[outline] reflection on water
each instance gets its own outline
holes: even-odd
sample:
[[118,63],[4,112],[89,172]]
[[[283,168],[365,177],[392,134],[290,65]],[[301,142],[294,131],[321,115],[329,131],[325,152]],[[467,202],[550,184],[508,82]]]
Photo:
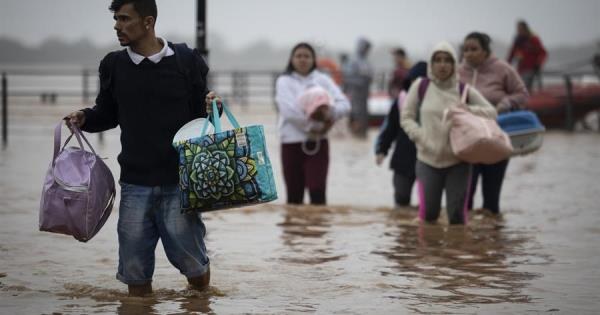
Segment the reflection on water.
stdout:
[[[320,311],[341,312],[346,314],[385,313],[400,309],[429,313],[475,305],[505,303],[530,303],[533,297],[522,291],[540,274],[522,269],[529,266],[550,264],[551,259],[542,254],[531,231],[506,227],[501,219],[475,214],[467,227],[419,224],[415,219],[416,213],[382,209],[362,209],[345,207],[279,206],[265,206],[249,211],[231,211],[226,215],[218,213],[208,219],[210,248],[229,247],[213,260],[216,273],[210,288],[204,292],[176,289],[183,283],[168,278],[180,277],[172,267],[164,266],[172,276],[158,276],[154,294],[148,298],[127,298],[124,286],[106,290],[105,284],[87,285],[69,281],[56,294],[66,300],[58,309],[86,312],[97,310],[127,314],[180,314],[234,312],[249,313],[295,313]],[[243,256],[232,259],[225,258],[237,249]],[[265,255],[258,254],[267,243],[274,247],[264,250]],[[235,231],[245,231],[244,237],[235,236]],[[275,226],[280,230],[280,234],[268,231]],[[113,286],[117,285],[114,280],[103,280]],[[95,276],[107,279],[106,273]],[[233,236],[236,242],[224,240]],[[14,287],[2,289],[15,292]],[[355,301],[360,305],[346,304]]]
[[380,246],[374,253],[386,257],[391,264],[380,273],[387,277],[402,277],[411,281],[391,286],[399,292],[398,296],[389,295],[393,298],[408,298],[418,305],[426,303],[480,304],[509,302],[514,303],[528,303],[532,298],[521,291],[534,278],[541,274],[518,270],[524,265],[541,264],[548,264],[552,261],[548,256],[534,251],[535,241],[531,232],[505,229],[503,219],[490,214],[482,213],[473,216],[468,227],[414,223],[411,216],[395,212],[390,218],[389,223],[382,235],[392,240],[387,247]]
[[[90,298],[96,301],[95,309],[115,310],[116,314],[125,315],[150,314],[149,315],[169,313],[170,314],[193,314],[197,313],[206,314],[210,314],[214,311],[210,308],[211,298],[216,296],[220,297],[224,296],[218,289],[211,287],[207,290],[201,292],[188,289],[180,291],[165,289],[161,289],[155,290],[151,296],[142,298],[138,297],[129,297],[124,291],[114,290],[109,290],[88,285],[66,284],[65,291],[56,295],[66,298],[76,300]],[[70,302],[68,308],[72,309],[83,307]]]
[[281,236],[283,242],[289,249],[285,251],[280,259],[287,262],[314,265],[339,260],[346,255],[336,255],[332,246],[333,240],[327,233],[331,226],[332,211],[325,207],[303,206],[289,206],[285,208],[284,222],[278,224],[282,229],[283,232]]
[[[350,265],[349,257],[362,257],[361,262],[367,270],[378,274],[383,278],[374,277],[387,298],[401,300],[414,311],[421,311],[422,307],[432,304],[455,305],[505,303],[529,303],[533,298],[522,292],[532,279],[539,277],[539,273],[520,270],[525,266],[550,264],[552,260],[546,255],[538,252],[533,232],[506,228],[502,217],[482,212],[472,213],[469,227],[458,226],[422,224],[415,220],[416,212],[408,210],[378,211],[360,211],[331,207],[288,207],[284,208],[283,222],[278,224],[282,229],[281,239],[287,249],[280,253],[280,258],[283,262],[305,264],[315,267],[324,264],[332,268]],[[359,250],[340,246],[338,237],[348,228],[372,244],[374,249],[367,255]],[[382,256],[388,262],[380,265],[376,258],[370,255]],[[359,286],[368,279],[357,278],[355,284]],[[436,310],[428,307],[427,312]]]

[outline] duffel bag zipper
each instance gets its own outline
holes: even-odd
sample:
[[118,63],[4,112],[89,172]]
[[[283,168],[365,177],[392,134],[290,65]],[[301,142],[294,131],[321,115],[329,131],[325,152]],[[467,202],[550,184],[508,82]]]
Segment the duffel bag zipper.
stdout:
[[71,186],[61,181],[59,178],[55,177],[54,178],[55,182],[64,189],[69,191],[78,192],[80,192],[79,193],[88,191],[88,187],[86,186]]

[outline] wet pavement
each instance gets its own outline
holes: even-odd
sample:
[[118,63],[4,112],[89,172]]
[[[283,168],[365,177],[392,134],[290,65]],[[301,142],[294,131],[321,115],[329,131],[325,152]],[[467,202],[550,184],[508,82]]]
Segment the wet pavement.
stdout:
[[[600,205],[600,133],[547,132],[542,150],[528,156],[513,158],[509,165],[502,200],[503,216],[495,217],[483,211],[474,211],[468,226],[424,225],[417,223],[415,208],[393,209],[391,173],[387,166],[376,168],[372,151],[373,130],[368,141],[355,140],[347,136],[341,123],[332,133],[328,197],[329,207],[286,206],[275,123],[276,115],[268,105],[254,107],[252,112],[233,108],[241,123],[262,123],[266,127],[270,153],[277,177],[280,199],[270,204],[213,212],[204,216],[208,232],[206,241],[211,261],[211,287],[203,292],[188,290],[185,279],[166,259],[162,246],[158,246],[153,296],[146,298],[127,298],[126,287],[115,279],[117,261],[116,208],[103,229],[87,244],[66,236],[38,231],[38,211],[42,181],[52,153],[52,129],[61,116],[76,108],[72,105],[42,106],[23,104],[10,108],[10,144],[0,155],[0,314],[304,314],[391,314],[414,313],[466,314],[485,313],[535,313],[594,314],[600,312]],[[88,137],[113,171],[118,174],[116,156],[119,152],[118,129],[105,133],[102,145],[95,134]]]

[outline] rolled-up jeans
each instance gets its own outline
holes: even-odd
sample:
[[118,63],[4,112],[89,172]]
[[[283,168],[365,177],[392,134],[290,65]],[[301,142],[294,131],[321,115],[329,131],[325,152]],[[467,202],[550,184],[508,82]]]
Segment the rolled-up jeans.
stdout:
[[139,285],[151,283],[155,265],[155,251],[157,243],[160,238],[169,262],[188,278],[199,276],[205,273],[209,267],[209,261],[204,241],[206,230],[200,214],[195,212],[182,213],[180,207],[180,190],[178,185],[150,186],[142,186],[120,182],[121,188],[121,197],[118,222],[119,260],[117,279],[128,285]]

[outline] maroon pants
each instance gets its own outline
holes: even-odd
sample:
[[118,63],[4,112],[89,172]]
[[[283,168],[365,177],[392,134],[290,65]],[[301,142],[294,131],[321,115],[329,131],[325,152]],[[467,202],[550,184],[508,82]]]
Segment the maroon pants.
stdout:
[[[315,155],[307,155],[302,149],[302,143],[283,143],[281,149],[281,153],[283,173],[287,191],[287,203],[292,204],[302,204],[305,188],[308,188],[311,204],[326,204],[326,184],[329,161],[329,145],[325,138],[320,141],[320,149]],[[315,149],[316,142],[307,142],[306,147],[310,150]]]

